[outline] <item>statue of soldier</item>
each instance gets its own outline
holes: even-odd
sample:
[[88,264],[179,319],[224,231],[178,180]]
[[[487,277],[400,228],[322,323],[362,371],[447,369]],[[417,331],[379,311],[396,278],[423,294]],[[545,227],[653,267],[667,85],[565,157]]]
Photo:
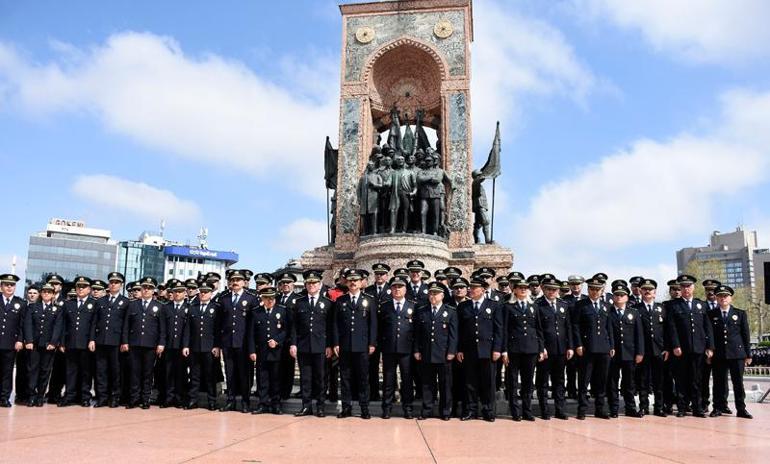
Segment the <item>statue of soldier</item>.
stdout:
[[409,219],[409,215],[411,211],[412,199],[417,191],[417,182],[414,172],[404,168],[404,159],[401,155],[397,155],[394,160],[394,168],[391,174],[389,212],[390,210],[390,233],[400,232],[404,232],[408,231]]
[[485,179],[480,170],[474,170],[472,173],[472,210],[474,214],[474,237],[475,243],[480,243],[479,229],[483,231],[484,239],[484,243],[492,243],[490,236],[490,221],[488,213],[488,203],[486,194],[482,184]]
[[382,180],[380,176],[376,171],[375,162],[370,160],[367,164],[367,168],[359,180],[358,193],[359,209],[361,220],[363,235],[370,235],[377,232],[377,224],[379,204],[379,192],[382,187]]
[[[378,211],[384,212],[389,210],[391,190],[392,161],[395,151],[386,144],[383,148],[383,157],[381,158],[379,166],[376,171],[379,175],[382,181],[382,187],[380,191]],[[388,219],[388,214],[383,214],[378,216],[377,232],[385,232],[388,228],[386,223]]]
[[[425,162],[426,168],[418,173],[419,196],[421,203],[420,216],[421,214],[421,232],[425,234],[429,233],[435,235],[440,235],[443,231],[443,202],[446,194],[444,182],[447,182],[451,188],[453,188],[451,180],[443,169],[438,166],[438,157],[432,149],[428,148],[425,158]],[[428,220],[428,211],[432,212],[430,222]]]

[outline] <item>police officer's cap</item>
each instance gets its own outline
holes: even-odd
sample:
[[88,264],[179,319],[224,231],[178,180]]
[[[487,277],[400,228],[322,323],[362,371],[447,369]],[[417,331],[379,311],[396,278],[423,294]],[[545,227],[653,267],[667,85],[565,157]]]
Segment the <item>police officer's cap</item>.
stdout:
[[499,276],[495,279],[498,285],[499,286],[503,287],[507,287],[510,283],[507,276],[502,275],[500,276]]
[[586,279],[586,283],[589,288],[603,288],[606,282],[605,280],[594,276],[587,280]]
[[316,270],[310,269],[312,270],[307,270],[302,273],[304,282],[309,283],[314,283],[322,281],[322,271]]
[[679,289],[680,287],[680,285],[677,279],[672,279],[667,282],[667,284],[668,286],[673,289]]
[[248,269],[242,269],[241,271],[244,276],[246,281],[250,281],[252,277],[254,274],[254,272]]
[[702,282],[704,289],[708,290],[712,290],[720,286],[721,282],[717,280],[713,279],[707,279]]
[[55,290],[52,284],[48,283],[44,283],[40,288],[41,293],[42,292],[46,291],[51,292],[55,292]]
[[187,288],[184,282],[180,280],[176,279],[170,279],[166,284],[168,289],[172,291],[175,291],[186,290]]
[[525,282],[526,284],[526,279],[522,272],[514,271],[512,272],[508,273],[507,278],[510,284],[515,285],[519,282]]
[[540,285],[544,288],[557,289],[561,287],[561,282],[552,275],[548,274],[543,274],[545,275],[541,276]]
[[584,283],[585,279],[580,275],[569,275],[567,281],[569,285],[580,285]]
[[623,279],[617,279],[613,281],[612,280],[611,287],[615,287],[617,285],[622,285],[626,287],[628,287],[628,283]]
[[715,292],[716,295],[728,295],[733,296],[734,294],[734,289],[729,286],[720,284],[716,287]]
[[421,272],[421,280],[426,281],[431,278],[431,274],[430,271],[423,269]]
[[462,270],[456,267],[448,267],[444,269],[444,272],[447,277],[447,278],[452,279],[462,276]]
[[443,269],[439,269],[435,271],[433,275],[436,280],[446,280],[447,278],[445,271]]
[[604,281],[606,284],[606,282],[608,279],[608,277],[606,273],[603,273],[599,272],[601,273],[597,273],[592,277]]
[[46,279],[47,284],[48,283],[55,284],[59,284],[59,285],[63,284],[64,280],[60,275],[54,273],[54,274],[49,275]]
[[640,282],[639,286],[643,289],[656,289],[658,284],[655,280],[647,278],[645,278]]
[[103,290],[107,288],[107,284],[102,280],[96,279],[94,280],[93,280],[91,285],[92,289],[97,290]]
[[239,279],[241,280],[245,280],[245,276],[243,274],[241,270],[232,270],[228,278],[228,281]]
[[540,282],[540,276],[535,274],[529,276],[526,280],[527,283],[531,286],[539,286]]
[[434,281],[429,284],[428,285],[428,292],[431,293],[441,293],[443,294],[445,290],[445,286],[443,284]]
[[108,282],[118,281],[122,283],[126,280],[123,274],[119,272],[110,272],[108,275],[108,279],[107,277]]
[[276,282],[281,283],[292,283],[296,282],[297,278],[296,277],[293,273],[289,272],[283,272],[281,273],[277,273],[275,277]]
[[266,286],[258,291],[259,296],[262,298],[275,298],[277,294],[277,291],[275,287],[271,286]]
[[391,270],[390,266],[384,263],[375,263],[372,267],[374,274],[386,274]]
[[201,293],[213,292],[213,287],[209,282],[205,281],[200,284],[198,288]]
[[407,262],[406,267],[409,271],[417,271],[417,272],[421,271],[425,268],[425,264],[421,261],[416,259]]
[[484,278],[489,278],[494,277],[496,276],[496,272],[492,268],[486,267],[481,267],[474,272],[474,275]]
[[454,288],[467,288],[470,284],[468,280],[462,277],[458,277],[451,282],[451,287]]
[[640,286],[641,282],[644,278],[641,276],[633,276],[628,281],[632,287],[635,286],[637,287]]
[[4,283],[8,283],[15,284],[21,279],[19,277],[13,274],[3,274],[1,275],[0,276],[0,282]]
[[272,275],[269,273],[257,273],[254,278],[255,283],[261,285],[268,284],[273,281],[272,280]]
[[92,281],[90,278],[83,276],[78,276],[73,280],[73,284],[76,286],[90,286],[92,285]]
[[393,274],[396,275],[407,277],[409,277],[409,270],[406,268],[398,268],[394,270]]
[[621,282],[618,283],[612,286],[612,291],[613,295],[622,295],[624,294],[629,296],[630,292],[627,285],[625,285]]
[[677,282],[681,285],[692,285],[697,282],[696,278],[690,275],[684,274],[681,275],[677,277]]
[[479,276],[475,277],[472,277],[470,281],[470,287],[479,287],[488,288],[488,284],[484,279]]
[[144,277],[138,282],[141,287],[147,287],[156,288],[158,284],[157,280],[154,278],[150,276],[145,276],[147,277]]
[[395,276],[390,279],[389,285],[392,287],[393,286],[405,286],[408,284],[408,280],[406,277],[402,276]]
[[368,277],[368,272],[364,270],[360,269],[348,269],[344,276],[345,280],[360,280],[364,279]]
[[217,281],[221,280],[221,276],[219,273],[215,272],[210,272],[206,273],[205,278],[208,281]]
[[184,283],[185,287],[189,289],[198,289],[199,285],[196,279],[192,278],[185,280]]

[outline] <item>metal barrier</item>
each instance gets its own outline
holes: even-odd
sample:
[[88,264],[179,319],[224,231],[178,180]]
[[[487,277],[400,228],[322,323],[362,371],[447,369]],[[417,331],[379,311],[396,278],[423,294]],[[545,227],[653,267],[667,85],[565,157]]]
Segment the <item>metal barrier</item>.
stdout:
[[770,377],[770,366],[746,366],[744,375],[751,376],[766,376]]

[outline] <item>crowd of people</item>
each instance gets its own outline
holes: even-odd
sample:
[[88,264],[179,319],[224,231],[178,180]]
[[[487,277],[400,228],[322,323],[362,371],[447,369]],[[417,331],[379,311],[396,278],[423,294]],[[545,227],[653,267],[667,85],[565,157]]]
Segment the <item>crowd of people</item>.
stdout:
[[[692,298],[697,279],[686,274],[668,281],[668,299],[659,302],[656,281],[639,276],[610,282],[605,274],[560,280],[551,274],[525,276],[517,270],[501,276],[486,266],[465,277],[459,268],[450,267],[430,273],[418,259],[397,270],[379,262],[370,269],[341,269],[332,287],[322,284],[323,270],[305,270],[302,291],[296,291],[297,276],[289,272],[274,274],[228,269],[224,289],[217,273],[159,283],[151,276],[128,284],[120,272],[111,272],[104,281],[80,275],[69,282],[52,273],[40,287],[28,289],[26,300],[15,295],[18,275],[0,274],[2,297],[0,340],[0,406],[9,408],[15,367],[15,403],[38,408],[48,403],[60,406],[150,408],[152,403],[162,407],[283,414],[283,401],[291,396],[298,365],[301,408],[296,416],[325,416],[327,400],[342,403],[337,418],[351,417],[356,400],[362,419],[371,419],[370,401],[381,401],[383,419],[389,419],[396,404],[404,417],[495,421],[497,391],[504,391],[512,420],[567,419],[566,398],[578,399],[576,419],[585,420],[591,397],[595,418],[616,419],[622,409],[626,417],[641,418],[645,415],[715,417],[733,413],[728,404],[728,372],[731,381],[737,417],[751,418],[745,403],[743,372],[755,360],[767,362],[767,349],[750,350],[748,314],[732,305],[733,289],[714,280],[702,281],[707,299]],[[224,379],[226,388],[220,401],[217,386]],[[537,396],[537,414],[531,404]]]

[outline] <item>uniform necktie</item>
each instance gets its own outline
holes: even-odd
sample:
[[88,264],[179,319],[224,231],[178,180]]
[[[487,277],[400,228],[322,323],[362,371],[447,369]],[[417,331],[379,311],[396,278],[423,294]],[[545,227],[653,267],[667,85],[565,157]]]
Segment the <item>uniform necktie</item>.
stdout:
[[84,301],[79,299],[78,302],[77,308],[80,309],[81,305],[82,307],[83,302]]
[[315,299],[312,295],[310,298],[310,305],[311,309],[314,308],[315,304]]
[[596,313],[600,312],[599,311],[599,305],[598,301],[596,302],[594,302],[594,308]]
[[181,305],[177,304],[175,306],[175,312],[178,312],[180,308],[180,306]]
[[383,288],[382,286],[378,286],[378,288],[377,293],[379,297],[382,294]]
[[356,305],[356,301],[358,299],[354,296],[352,296],[351,299],[351,303],[354,308]]
[[113,296],[111,296],[109,300],[109,304],[110,306],[113,305],[114,301],[115,301],[115,297]]
[[555,313],[557,310],[556,305],[554,301],[553,303],[552,301],[551,306]]
[[287,295],[285,294],[283,294],[281,300],[281,304],[284,305],[285,305],[286,299],[287,299]]
[[148,301],[144,300],[146,301],[143,301],[143,310],[147,311]]
[[416,296],[418,293],[419,287],[415,285],[412,287],[413,291],[413,295]]
[[648,304],[647,307],[648,312],[651,313],[652,313],[652,305]]
[[727,321],[727,317],[728,311],[726,310],[722,310],[722,312],[723,322],[726,323]]
[[480,304],[477,300],[474,304],[474,308],[476,313],[478,313],[480,308]]
[[692,309],[692,301],[690,300],[686,300],[688,308],[691,312]]
[[396,302],[396,311],[399,316],[401,313],[401,304],[400,302]]
[[435,318],[437,311],[437,309],[434,305],[432,308],[432,314],[433,318]]

